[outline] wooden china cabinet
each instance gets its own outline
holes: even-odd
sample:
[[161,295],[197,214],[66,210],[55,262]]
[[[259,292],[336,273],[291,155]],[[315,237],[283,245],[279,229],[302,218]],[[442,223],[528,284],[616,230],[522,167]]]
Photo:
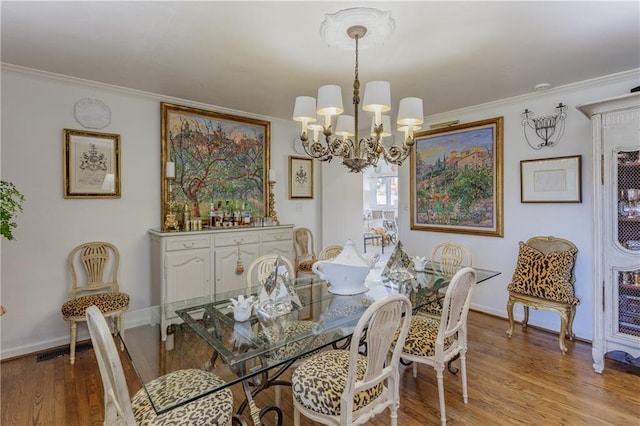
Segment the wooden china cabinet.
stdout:
[[576,107],[591,119],[593,135],[593,161],[594,179],[592,183],[594,208],[594,260],[593,264],[594,290],[594,328],[592,350],[595,372],[603,373],[605,353],[613,353],[616,359],[634,363],[640,361],[640,92],[627,95],[581,105]]

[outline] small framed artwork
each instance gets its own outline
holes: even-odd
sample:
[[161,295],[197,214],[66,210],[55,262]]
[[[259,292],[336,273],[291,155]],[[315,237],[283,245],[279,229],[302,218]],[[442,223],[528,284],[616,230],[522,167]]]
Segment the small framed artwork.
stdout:
[[581,155],[520,161],[521,186],[521,203],[581,203]]
[[64,198],[121,198],[120,161],[120,135],[80,130],[64,129],[64,159],[63,163],[64,187]]
[[313,199],[313,160],[309,158],[292,156],[289,156],[289,199]]

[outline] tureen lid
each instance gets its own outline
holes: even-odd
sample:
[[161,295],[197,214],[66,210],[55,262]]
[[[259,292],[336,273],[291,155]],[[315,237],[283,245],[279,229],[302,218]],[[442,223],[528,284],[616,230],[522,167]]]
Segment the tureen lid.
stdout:
[[336,264],[340,264],[352,266],[369,266],[369,262],[368,262],[358,253],[352,240],[348,240],[343,244],[343,249],[339,255],[333,259],[330,263]]

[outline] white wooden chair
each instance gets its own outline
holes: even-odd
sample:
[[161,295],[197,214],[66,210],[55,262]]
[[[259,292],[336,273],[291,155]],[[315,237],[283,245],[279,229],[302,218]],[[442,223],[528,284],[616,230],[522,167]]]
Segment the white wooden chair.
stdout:
[[295,271],[292,262],[287,258],[278,254],[268,254],[257,258],[250,264],[247,270],[247,286],[249,288],[264,284],[265,281],[272,272],[277,258],[280,257],[282,261],[286,265],[291,279],[295,281]]
[[[77,323],[85,321],[86,309],[93,305],[98,307],[105,317],[113,317],[115,321],[115,328],[122,336],[124,332],[122,316],[129,306],[129,295],[119,291],[118,277],[119,257],[118,249],[112,243],[97,241],[84,243],[74,248],[68,256],[68,265],[72,287],[69,300],[63,304],[61,310],[64,320],[70,323],[70,364],[74,364],[77,333]],[[121,344],[121,349],[125,348]]]
[[[364,423],[387,408],[390,409],[391,425],[397,426],[397,413],[399,405],[399,359],[403,342],[407,333],[411,317],[411,303],[404,295],[393,294],[373,303],[365,312],[354,329],[349,350],[331,350],[320,353],[300,364],[292,376],[292,388],[294,411],[294,426],[300,425],[300,414],[314,421],[330,425],[355,425]],[[366,356],[358,353],[362,342],[366,343]],[[399,344],[392,349],[395,335]]]
[[[132,425],[143,424],[147,425],[182,424],[188,419],[190,424],[205,424],[228,425],[232,424],[233,398],[230,388],[226,388],[194,400],[160,415],[157,415],[147,395],[147,391],[143,387],[130,400],[126,380],[120,359],[108,325],[100,310],[95,305],[86,309],[86,319],[101,375],[103,383],[105,408],[104,413],[104,425]],[[148,389],[158,388],[162,390],[164,397],[176,400],[184,398],[195,397],[207,389],[224,383],[220,378],[206,371],[197,369],[186,369],[172,372],[147,384]]]
[[[476,281],[476,273],[472,268],[466,267],[455,274],[447,288],[443,304],[443,311],[440,318],[423,315],[413,316],[406,340],[404,342],[401,358],[406,361],[413,361],[413,377],[417,376],[418,363],[432,366],[436,370],[441,418],[442,425],[446,425],[446,419],[443,378],[444,369],[448,362],[458,355],[460,359],[463,402],[468,403],[466,367],[467,337],[467,317],[470,303]],[[400,345],[400,338],[396,345]]]
[[434,268],[445,276],[452,277],[461,267],[471,267],[473,259],[469,250],[462,244],[455,242],[444,242],[439,244],[432,250],[431,257],[431,263]]
[[342,251],[343,250],[343,246],[339,245],[331,245],[322,249],[318,256],[318,260],[329,260],[333,259],[339,255]]

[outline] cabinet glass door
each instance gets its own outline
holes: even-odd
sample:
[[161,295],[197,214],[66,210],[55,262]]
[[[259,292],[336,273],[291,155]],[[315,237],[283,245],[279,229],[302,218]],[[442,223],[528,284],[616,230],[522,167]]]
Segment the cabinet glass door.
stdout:
[[[640,255],[640,150],[632,150],[628,151],[618,151],[617,156],[617,189],[618,197],[617,220],[617,241],[622,250],[632,255],[636,253]],[[620,270],[617,279],[618,289],[618,332],[635,336],[640,336],[640,269]]]

